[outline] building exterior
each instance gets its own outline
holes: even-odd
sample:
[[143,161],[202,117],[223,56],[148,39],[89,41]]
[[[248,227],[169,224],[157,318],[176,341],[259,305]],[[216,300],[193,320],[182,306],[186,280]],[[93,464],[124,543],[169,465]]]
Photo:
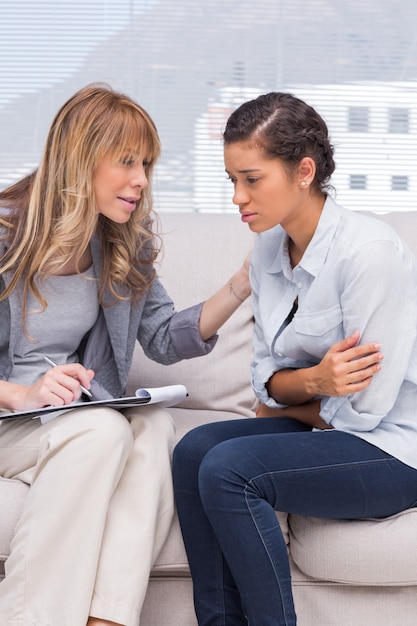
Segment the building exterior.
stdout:
[[[351,208],[377,212],[417,210],[417,85],[413,83],[357,83],[291,87],[286,90],[305,100],[317,109],[327,122],[335,150],[336,170],[331,181],[336,191],[337,201]],[[209,103],[207,110],[196,122],[195,135],[193,207],[200,211],[235,211],[231,202],[232,191],[230,183],[224,174],[223,153],[221,134],[228,116],[240,103],[259,95],[259,90],[232,88],[224,88],[219,93],[219,101]]]

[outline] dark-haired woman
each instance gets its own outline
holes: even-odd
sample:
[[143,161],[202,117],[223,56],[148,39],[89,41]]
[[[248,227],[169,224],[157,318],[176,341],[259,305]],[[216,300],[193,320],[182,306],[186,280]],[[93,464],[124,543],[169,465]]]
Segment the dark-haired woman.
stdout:
[[342,208],[329,196],[329,180],[335,166],[326,124],[314,109],[288,93],[270,93],[242,105],[229,118],[224,135],[225,166],[234,187],[233,201],[239,208],[243,222],[259,234],[252,257],[251,272],[255,326],[252,384],[259,401],[258,419],[223,422],[199,427],[184,437],[174,452],[174,482],[179,516],[193,578],[196,612],[200,626],[295,626],[296,620],[286,546],[275,511],[329,518],[386,517],[417,504],[417,261],[396,234],[382,222]]

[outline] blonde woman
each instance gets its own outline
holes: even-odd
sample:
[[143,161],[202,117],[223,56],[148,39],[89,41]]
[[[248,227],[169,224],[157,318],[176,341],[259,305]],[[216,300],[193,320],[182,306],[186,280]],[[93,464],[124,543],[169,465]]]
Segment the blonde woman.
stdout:
[[[136,338],[150,357],[165,364],[208,353],[216,343],[216,332],[250,292],[245,263],[232,278],[233,291],[226,285],[208,301],[177,313],[153,269],[158,250],[152,227],[152,199],[149,181],[161,148],[157,132],[149,115],[129,98],[104,85],[92,85],[78,91],[57,113],[48,135],[44,153],[37,171],[0,193],[0,406],[12,410],[66,405],[80,399],[83,387],[95,397],[123,395]],[[120,412],[113,409],[92,407],[68,411],[45,423],[31,419],[8,420],[0,426],[0,476],[22,480],[31,486],[6,562],[6,575],[0,586],[0,626],[76,626],[110,624],[137,626],[152,564],[166,537],[173,511],[170,459],[174,431],[170,416],[163,409],[147,407]],[[51,369],[43,358],[47,354],[60,365]],[[83,365],[86,355],[94,352],[93,367]]]

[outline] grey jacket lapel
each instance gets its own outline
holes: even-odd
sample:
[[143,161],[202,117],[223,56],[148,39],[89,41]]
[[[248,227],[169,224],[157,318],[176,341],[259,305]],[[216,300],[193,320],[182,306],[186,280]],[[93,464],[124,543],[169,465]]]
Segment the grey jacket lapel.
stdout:
[[[118,300],[116,305],[111,294],[106,289],[104,299],[110,306],[103,306],[104,316],[110,341],[118,371],[120,381],[126,380],[126,355],[130,318],[131,304],[130,300]],[[91,251],[95,273],[96,276],[100,276],[102,267],[101,256],[101,247],[98,237],[95,235],[91,241]]]

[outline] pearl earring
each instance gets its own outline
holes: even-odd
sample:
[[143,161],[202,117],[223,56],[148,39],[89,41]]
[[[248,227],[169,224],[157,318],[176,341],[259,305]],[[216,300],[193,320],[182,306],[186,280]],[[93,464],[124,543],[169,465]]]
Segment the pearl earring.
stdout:
[[307,181],[303,181],[305,180],[301,181],[301,183],[300,183],[302,187],[304,187],[308,186],[309,182]]

